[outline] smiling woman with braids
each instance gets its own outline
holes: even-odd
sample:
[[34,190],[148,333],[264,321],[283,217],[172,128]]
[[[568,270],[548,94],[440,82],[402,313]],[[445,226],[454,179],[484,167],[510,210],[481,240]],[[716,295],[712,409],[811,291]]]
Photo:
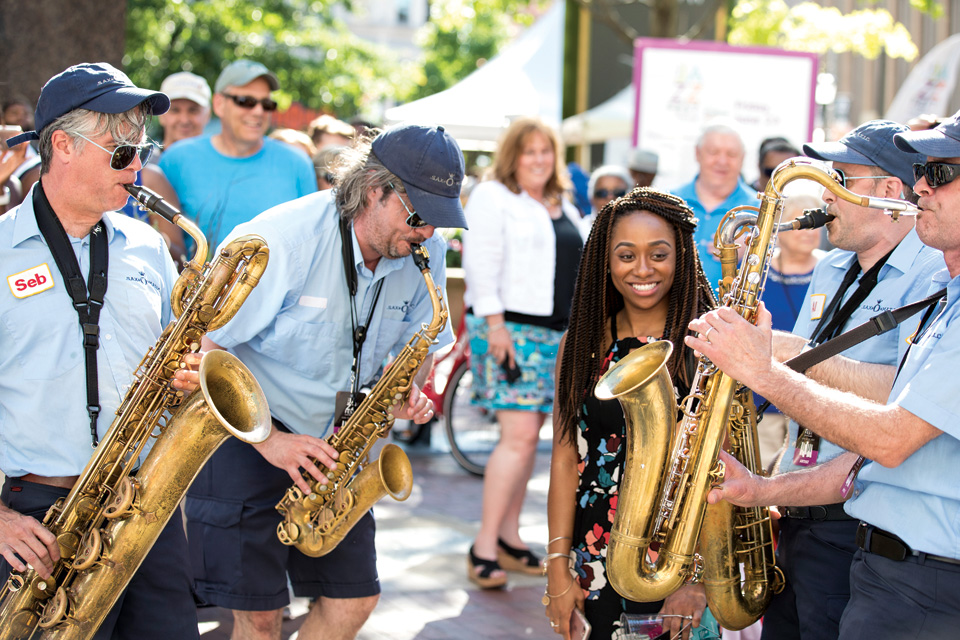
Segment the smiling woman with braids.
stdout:
[[[692,351],[683,345],[689,321],[717,304],[702,270],[692,236],[697,222],[684,200],[655,189],[638,188],[605,206],[598,214],[589,239],[584,246],[569,325],[560,348],[548,506],[549,538],[546,558],[548,573],[546,613],[555,631],[568,638],[568,623],[573,607],[583,609],[594,630],[591,638],[622,638],[619,619],[622,612],[686,615],[698,626],[705,604],[702,586],[685,586],[662,603],[636,603],[625,600],[612,589],[606,576],[606,549],[616,508],[618,488],[624,461],[625,420],[617,400],[600,402],[592,395],[598,379],[610,366],[634,349],[654,340],[670,340],[675,348],[667,366],[679,394],[686,394],[696,366]],[[689,622],[679,617],[666,617],[663,628],[675,634],[686,623],[683,639],[689,636]],[[573,562],[563,555],[572,550]]]

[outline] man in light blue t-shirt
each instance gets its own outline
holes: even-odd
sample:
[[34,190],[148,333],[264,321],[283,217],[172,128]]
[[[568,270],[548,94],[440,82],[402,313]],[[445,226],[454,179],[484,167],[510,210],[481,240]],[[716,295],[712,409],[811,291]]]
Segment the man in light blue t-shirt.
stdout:
[[247,60],[238,60],[225,67],[215,85],[212,107],[221,122],[221,132],[212,136],[182,140],[165,152],[160,161],[160,166],[178,195],[185,214],[196,222],[207,238],[210,247],[217,247],[233,228],[274,206],[317,191],[316,177],[311,161],[306,155],[280,142],[264,137],[270,125],[270,114],[278,107],[269,94],[280,87],[277,78],[262,64]]

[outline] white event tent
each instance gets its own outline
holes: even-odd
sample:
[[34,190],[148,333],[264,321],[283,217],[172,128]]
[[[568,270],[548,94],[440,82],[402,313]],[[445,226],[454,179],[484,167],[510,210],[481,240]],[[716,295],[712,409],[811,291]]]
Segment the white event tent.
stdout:
[[385,123],[409,122],[427,125],[443,125],[464,149],[492,150],[499,136],[512,119],[522,116],[538,116],[553,126],[559,126],[562,112],[562,69],[565,2],[558,0],[548,12],[491,60],[449,89],[416,101],[388,109],[385,113]]
[[613,139],[628,139],[632,137],[635,114],[635,104],[636,96],[635,87],[632,83],[604,102],[585,112],[567,118],[562,122],[561,133],[565,144],[572,145],[603,143]]

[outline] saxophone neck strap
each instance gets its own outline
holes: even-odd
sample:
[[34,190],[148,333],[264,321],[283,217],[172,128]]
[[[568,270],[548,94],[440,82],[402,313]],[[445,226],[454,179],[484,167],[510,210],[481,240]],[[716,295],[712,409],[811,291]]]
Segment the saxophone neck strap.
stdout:
[[33,203],[38,227],[48,246],[64,282],[78,316],[82,332],[85,358],[87,401],[87,410],[90,420],[90,428],[93,448],[98,445],[97,424],[100,411],[97,364],[97,352],[99,345],[99,317],[102,309],[107,288],[107,277],[109,257],[107,233],[102,218],[92,229],[90,235],[90,263],[88,276],[85,282],[76,256],[62,224],[49,203],[40,181],[34,190]]
[[834,297],[813,333],[811,337],[811,345],[814,346],[840,335],[844,327],[856,309],[875,287],[878,281],[880,271],[892,253],[895,248],[881,258],[864,273],[860,280],[857,288],[845,303],[841,303],[847,291],[860,274],[861,268],[859,261],[854,259]]

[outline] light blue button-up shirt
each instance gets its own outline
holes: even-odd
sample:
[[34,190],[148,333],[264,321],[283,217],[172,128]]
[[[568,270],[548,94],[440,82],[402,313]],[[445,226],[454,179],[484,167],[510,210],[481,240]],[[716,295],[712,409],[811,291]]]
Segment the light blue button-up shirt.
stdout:
[[[249,368],[264,390],[272,414],[294,432],[323,437],[328,433],[333,420],[336,392],[349,390],[353,355],[351,301],[345,278],[337,211],[329,189],[280,205],[237,227],[231,235],[258,234],[267,241],[271,256],[261,281],[234,318],[221,329],[210,334],[210,339],[236,354]],[[366,321],[373,303],[377,281],[385,281],[369,326],[360,361],[360,381],[362,386],[374,380],[388,355],[396,355],[418,330],[432,319],[432,306],[424,279],[411,257],[395,259],[381,258],[374,273],[365,268],[355,234],[351,231],[349,240],[353,243],[359,284],[356,299],[358,324]],[[423,243],[430,255],[430,267],[436,285],[445,290],[445,243],[435,236]],[[449,322],[431,352],[453,342]]]
[[947,286],[947,304],[922,335],[918,344],[912,346],[888,400],[944,432],[920,448],[896,468],[886,468],[874,462],[865,463],[854,486],[854,496],[846,503],[846,510],[850,515],[898,535],[915,550],[960,559],[960,420],[960,394],[955,373],[960,353],[960,276],[951,280],[945,268],[935,276],[928,292],[932,293]]
[[[854,312],[842,329],[849,330],[877,315],[923,298],[932,276],[945,267],[941,252],[923,245],[915,230],[911,230],[892,253],[880,271],[878,281],[871,293]],[[857,258],[854,252],[835,249],[822,259],[815,268],[800,315],[793,330],[794,334],[809,338],[816,328],[825,309],[829,306],[848,270]],[[906,320],[894,331],[875,336],[844,351],[843,355],[858,361],[896,366],[906,349],[908,336],[914,332],[917,322],[915,318]],[[792,464],[799,427],[796,421],[789,422],[787,450],[780,463],[781,473],[803,468]],[[838,456],[846,450],[825,439],[821,439],[817,464],[822,464]],[[850,297],[856,290],[862,273],[846,292],[844,300]]]
[[[82,333],[77,315],[49,249],[38,228],[34,214],[32,189],[20,206],[0,217],[0,262],[7,285],[0,294],[0,470],[12,478],[32,473],[44,476],[79,475],[92,455],[86,392],[86,376]],[[101,440],[113,421],[118,407],[132,381],[134,371],[171,318],[170,293],[177,274],[162,237],[148,225],[114,212],[104,214],[109,250],[108,285],[99,321],[100,343],[97,359],[101,410],[97,427]],[[85,279],[88,273],[90,236],[81,239],[69,238]]]

